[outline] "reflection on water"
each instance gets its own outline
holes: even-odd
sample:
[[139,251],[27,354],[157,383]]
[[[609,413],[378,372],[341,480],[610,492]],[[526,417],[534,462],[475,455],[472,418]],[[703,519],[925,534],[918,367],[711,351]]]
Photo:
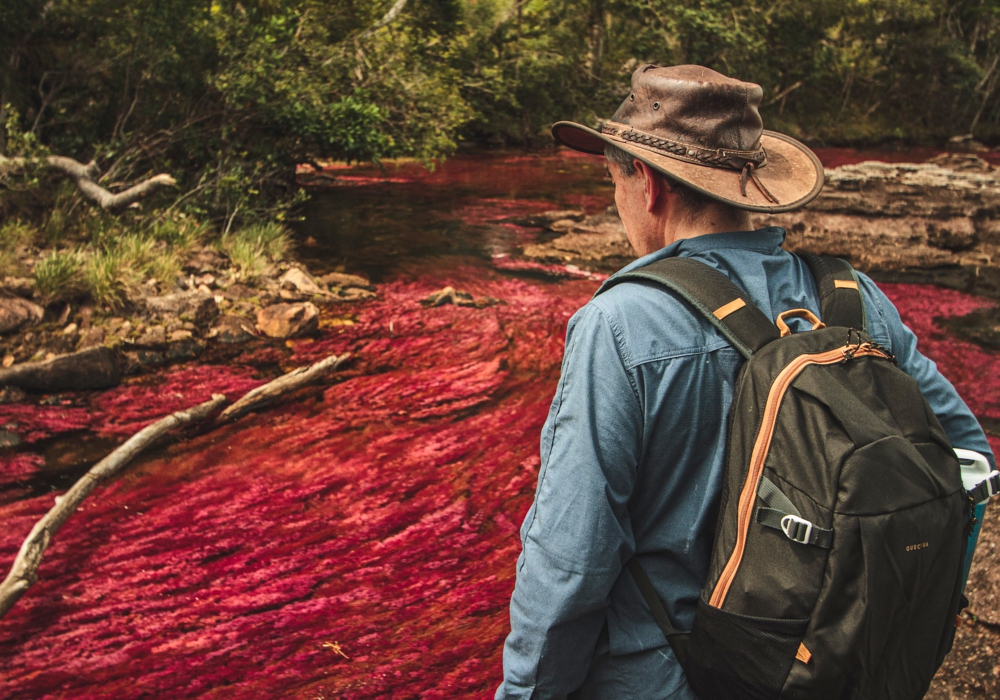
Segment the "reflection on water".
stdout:
[[311,189],[312,197],[299,214],[305,219],[297,226],[300,258],[319,274],[339,268],[367,273],[376,282],[387,281],[394,274],[418,261],[441,266],[449,258],[487,258],[497,253],[509,253],[539,235],[537,229],[526,229],[510,221],[537,211],[559,208],[586,209],[590,214],[602,210],[613,201],[613,191],[605,176],[604,159],[556,152],[538,155],[493,154],[455,157],[429,172],[417,163],[389,164],[383,170],[372,166],[325,171],[320,178],[304,176],[303,181],[335,186]]

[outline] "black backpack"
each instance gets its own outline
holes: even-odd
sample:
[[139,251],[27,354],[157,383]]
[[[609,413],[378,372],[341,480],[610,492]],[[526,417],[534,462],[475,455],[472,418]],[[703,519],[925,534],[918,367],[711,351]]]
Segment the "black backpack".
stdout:
[[[726,467],[711,562],[690,633],[677,633],[636,556],[627,566],[680,662],[693,690],[704,700],[921,699],[952,643],[962,600],[964,553],[972,524],[971,499],[963,487],[959,464],[945,433],[914,380],[898,368],[892,354],[868,337],[863,302],[852,267],[839,259],[804,256],[817,281],[824,324],[805,308],[783,312],[773,324],[727,276],[688,257],[665,259],[612,279],[612,283],[645,279],[668,287],[689,302],[747,358],[739,374],[729,415]],[[784,319],[802,315],[813,323],[813,331],[790,333]]]

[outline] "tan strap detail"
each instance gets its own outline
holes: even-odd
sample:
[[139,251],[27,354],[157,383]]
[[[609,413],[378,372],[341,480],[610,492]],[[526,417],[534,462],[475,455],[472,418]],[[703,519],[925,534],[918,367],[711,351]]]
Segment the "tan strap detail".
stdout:
[[800,661],[806,664],[810,662],[812,655],[810,651],[806,648],[804,644],[800,643],[797,653],[795,658]]
[[732,313],[746,306],[745,300],[738,298],[720,307],[713,312],[714,316],[721,320],[723,319]]
[[835,279],[834,284],[835,288],[840,289],[842,288],[858,290],[859,289],[858,282],[854,280],[843,280]]
[[811,312],[807,309],[801,308],[787,310],[779,314],[775,323],[780,331],[781,338],[790,335],[791,331],[784,318],[796,316],[805,318],[814,325],[812,330],[818,330],[826,327],[824,323]]

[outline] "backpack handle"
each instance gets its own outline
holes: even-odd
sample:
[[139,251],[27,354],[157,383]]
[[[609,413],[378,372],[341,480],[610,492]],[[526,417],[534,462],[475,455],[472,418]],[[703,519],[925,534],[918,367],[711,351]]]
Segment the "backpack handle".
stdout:
[[791,330],[785,321],[785,317],[802,317],[813,324],[812,330],[818,330],[826,327],[826,325],[810,311],[804,308],[796,308],[787,310],[779,314],[775,322],[780,332],[781,337],[785,337],[791,334]]

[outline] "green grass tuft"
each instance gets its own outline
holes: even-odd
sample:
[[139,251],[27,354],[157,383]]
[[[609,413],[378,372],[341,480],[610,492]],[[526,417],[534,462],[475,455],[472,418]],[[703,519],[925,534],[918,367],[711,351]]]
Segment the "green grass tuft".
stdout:
[[235,278],[244,281],[251,281],[264,274],[271,262],[276,262],[284,258],[291,246],[291,238],[287,229],[278,223],[253,224],[252,225],[220,237],[217,246],[229,259],[236,271]]
[[86,289],[83,274],[83,258],[77,250],[57,250],[40,259],[35,265],[34,274],[37,291],[42,302],[46,304],[54,302],[74,299],[80,296]]
[[197,223],[190,220],[178,220],[168,219],[154,222],[148,229],[152,238],[168,245],[178,254],[183,254],[194,248],[207,233],[208,229],[206,225]]

